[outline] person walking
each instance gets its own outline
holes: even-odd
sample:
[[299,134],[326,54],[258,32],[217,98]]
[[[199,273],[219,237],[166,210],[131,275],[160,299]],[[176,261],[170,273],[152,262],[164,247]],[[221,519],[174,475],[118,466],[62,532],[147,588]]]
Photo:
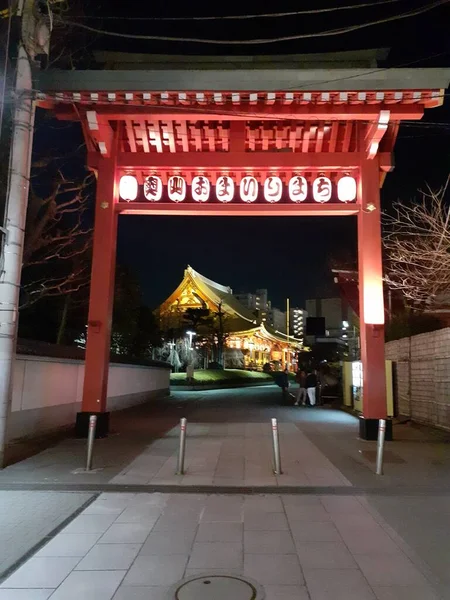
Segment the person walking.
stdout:
[[311,406],[316,406],[316,390],[318,382],[317,376],[317,372],[314,368],[306,377],[306,389],[309,402]]
[[306,374],[304,370],[298,370],[296,376],[296,381],[299,385],[297,392],[296,399],[294,405],[297,406],[301,405],[305,406],[307,397],[306,384]]

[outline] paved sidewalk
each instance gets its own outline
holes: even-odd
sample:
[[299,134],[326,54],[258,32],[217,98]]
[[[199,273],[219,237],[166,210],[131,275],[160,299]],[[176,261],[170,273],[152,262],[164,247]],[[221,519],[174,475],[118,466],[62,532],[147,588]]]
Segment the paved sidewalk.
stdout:
[[[45,521],[53,511],[56,516],[70,490],[75,511],[93,491],[108,492],[92,506],[107,513],[99,520],[88,510],[89,521],[122,531],[130,545],[144,545],[142,537],[156,533],[154,517],[165,511],[162,516],[171,520],[179,497],[179,513],[194,521],[201,530],[209,502],[222,505],[221,513],[227,514],[227,501],[232,507],[239,497],[244,507],[255,503],[254,514],[263,513],[269,532],[271,519],[285,522],[283,517],[266,517],[273,512],[287,517],[292,539],[298,541],[288,503],[292,501],[299,503],[298,512],[308,516],[301,528],[330,529],[330,522],[340,535],[337,539],[311,539],[307,543],[344,544],[357,563],[351,569],[354,574],[340,575],[341,567],[333,567],[326,577],[342,578],[349,586],[347,577],[365,577],[373,593],[367,597],[388,600],[409,600],[435,598],[450,599],[450,482],[450,447],[448,434],[418,427],[396,426],[395,431],[396,442],[387,444],[385,475],[377,478],[373,473],[374,443],[357,440],[357,422],[352,416],[327,408],[307,409],[278,406],[279,392],[275,387],[254,389],[177,394],[165,403],[140,407],[114,416],[115,435],[95,443],[94,464],[100,470],[90,473],[77,471],[84,462],[86,441],[69,439],[39,454],[0,472],[0,490],[5,490],[6,509],[0,513],[0,548],[6,539],[9,553],[23,554],[47,535],[36,521]],[[370,565],[383,565],[389,574],[390,555],[399,553],[403,556],[439,590],[438,596],[426,596],[423,587],[398,584],[397,568],[389,581],[392,585],[376,585],[359,557],[371,555]],[[105,543],[103,530],[66,535],[95,534],[76,556],[64,556],[65,549],[56,557],[34,557],[65,559],[62,580],[54,580],[48,591],[31,592],[27,589],[0,593],[0,598],[25,599],[60,597],[54,591],[75,568],[71,581],[82,577],[86,563],[77,564],[94,544],[102,545],[96,552],[106,552],[103,547],[123,541]],[[185,476],[175,476],[178,435],[177,425],[181,416],[188,416],[188,436]],[[279,419],[283,475],[273,476],[270,422],[271,416]],[[51,490],[48,513],[42,512],[35,517],[28,509],[39,485]],[[299,553],[300,566],[312,599],[331,598],[324,593],[314,596],[308,561]],[[28,505],[13,502],[14,486],[27,486]],[[115,523],[116,517],[128,519],[136,504],[153,507],[150,514],[142,507],[142,518],[134,515],[127,521]],[[45,577],[46,561],[31,559],[26,566]],[[290,600],[292,589],[269,589],[275,600]],[[374,540],[375,546],[355,548],[347,538],[352,536],[356,539]],[[260,507],[280,505],[277,499],[290,490],[279,512]],[[399,551],[385,553],[382,549],[387,536]],[[132,585],[126,598],[139,599],[139,586]],[[189,570],[192,551],[190,547],[181,553]],[[250,513],[249,507],[239,522],[242,530],[252,531],[244,521]],[[14,538],[11,542],[9,519],[15,523]],[[354,524],[343,529],[344,516]],[[126,572],[129,568],[121,563],[115,570]],[[120,504],[100,509],[101,502]],[[35,534],[26,549],[29,529]],[[271,495],[263,502],[260,495],[271,490]],[[288,552],[274,550],[271,554],[292,555]],[[226,517],[218,515],[217,523],[227,522]],[[133,537],[136,530],[141,531],[139,542]],[[322,544],[320,550],[326,557],[328,550]],[[356,509],[349,519],[349,506]],[[139,555],[140,547],[128,553]],[[239,543],[219,538],[218,542]],[[111,486],[120,493],[111,495]],[[333,502],[342,508],[331,509]],[[94,579],[105,574],[90,574]]]
[[254,423],[188,424],[186,454],[185,477],[176,476],[179,439],[179,428],[175,427],[167,433],[165,437],[148,446],[146,450],[117,475],[110,480],[112,484],[133,484],[199,486],[205,485],[224,486],[334,486],[351,485],[348,481],[299,429],[294,423],[279,423],[279,433],[281,441],[282,475],[273,475],[273,457],[271,433],[271,421],[264,423]]
[[250,577],[264,586],[267,600],[432,600],[438,599],[426,577],[357,498],[333,496],[263,496],[220,495],[107,494],[102,495],[60,533],[0,586],[0,600],[46,600],[164,600],[169,588],[184,577],[211,572],[239,574]]
[[78,493],[32,492],[3,492],[0,495],[0,576],[5,573],[26,554],[59,527],[81,507],[92,498],[92,494]]

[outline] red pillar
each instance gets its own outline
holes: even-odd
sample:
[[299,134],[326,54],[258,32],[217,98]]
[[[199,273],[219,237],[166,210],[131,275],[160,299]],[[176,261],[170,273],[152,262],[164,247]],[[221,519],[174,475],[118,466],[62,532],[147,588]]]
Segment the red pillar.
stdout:
[[360,170],[359,201],[361,209],[358,215],[359,292],[360,310],[361,357],[363,369],[363,415],[360,421],[360,436],[365,439],[377,439],[378,419],[387,417],[384,333],[384,311],[382,266],[380,191],[380,178],[378,160],[376,159],[362,161]]
[[83,436],[87,435],[89,415],[97,413],[97,434],[101,436],[108,434],[109,413],[106,411],[111,329],[113,304],[116,252],[117,224],[118,217],[115,211],[115,205],[118,199],[118,187],[116,179],[114,158],[101,158],[98,168],[92,264],[86,350],[82,410],[77,416],[77,435]]

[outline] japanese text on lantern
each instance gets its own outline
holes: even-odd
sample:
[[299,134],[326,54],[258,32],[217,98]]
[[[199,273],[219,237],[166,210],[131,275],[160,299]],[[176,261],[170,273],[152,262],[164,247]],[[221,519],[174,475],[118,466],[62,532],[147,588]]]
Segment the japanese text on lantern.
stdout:
[[251,203],[255,201],[258,195],[258,183],[255,177],[250,176],[246,176],[241,180],[240,187],[240,196],[243,201],[247,203]]
[[201,176],[195,176],[192,181],[192,196],[195,201],[200,202],[205,202],[209,199],[210,191],[210,183],[207,177]]
[[330,179],[324,176],[321,176],[314,180],[313,187],[313,194],[314,200],[320,203],[324,203],[330,201],[332,191],[332,187]]
[[269,177],[265,180],[264,187],[264,196],[266,201],[273,203],[278,202],[281,198],[283,189],[282,180],[278,177]]
[[186,196],[186,183],[183,177],[179,176],[171,176],[168,181],[168,193],[169,199],[176,202],[180,202],[184,200]]
[[233,179],[228,176],[221,176],[217,179],[216,188],[216,196],[219,201],[225,203],[231,202],[233,200],[235,188]]
[[163,187],[162,182],[160,178],[156,176],[148,176],[144,182],[144,195],[147,200],[152,201],[159,201],[162,196]]
[[[347,172],[337,181],[335,198],[342,202],[352,202],[356,200],[357,192],[357,186],[355,178]],[[309,195],[308,183],[305,177],[297,174],[291,177],[287,186],[287,196],[291,202],[299,203],[305,201]],[[329,178],[321,174],[312,182],[312,198],[319,203],[325,203],[331,200],[333,193],[333,184]],[[232,178],[228,175],[222,175],[217,178],[215,189],[215,197],[219,202],[226,203],[234,201],[236,185]],[[208,177],[201,175],[197,175],[192,178],[191,189],[191,196],[194,201],[204,203],[211,199],[211,183]],[[263,190],[265,201],[271,203],[279,202],[283,198],[284,186],[280,177],[271,175],[264,180]],[[168,178],[167,189],[167,194],[170,201],[181,202],[187,198],[187,186],[185,178],[180,175],[174,175]],[[256,177],[248,175],[242,178],[239,187],[239,198],[246,203],[252,203],[258,200],[259,186]],[[161,177],[154,175],[150,175],[145,178],[143,186],[143,193],[146,199],[151,202],[160,201],[163,195],[164,189]],[[137,199],[139,192],[139,186],[135,176],[127,174],[122,176],[119,183],[119,194],[122,200],[129,202]]]

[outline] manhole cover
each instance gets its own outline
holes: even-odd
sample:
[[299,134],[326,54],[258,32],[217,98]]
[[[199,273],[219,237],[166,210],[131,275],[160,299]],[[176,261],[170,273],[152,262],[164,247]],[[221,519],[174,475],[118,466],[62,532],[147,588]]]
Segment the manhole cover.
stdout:
[[261,587],[255,582],[237,575],[210,574],[193,576],[180,582],[169,591],[168,600],[263,600],[264,594]]

